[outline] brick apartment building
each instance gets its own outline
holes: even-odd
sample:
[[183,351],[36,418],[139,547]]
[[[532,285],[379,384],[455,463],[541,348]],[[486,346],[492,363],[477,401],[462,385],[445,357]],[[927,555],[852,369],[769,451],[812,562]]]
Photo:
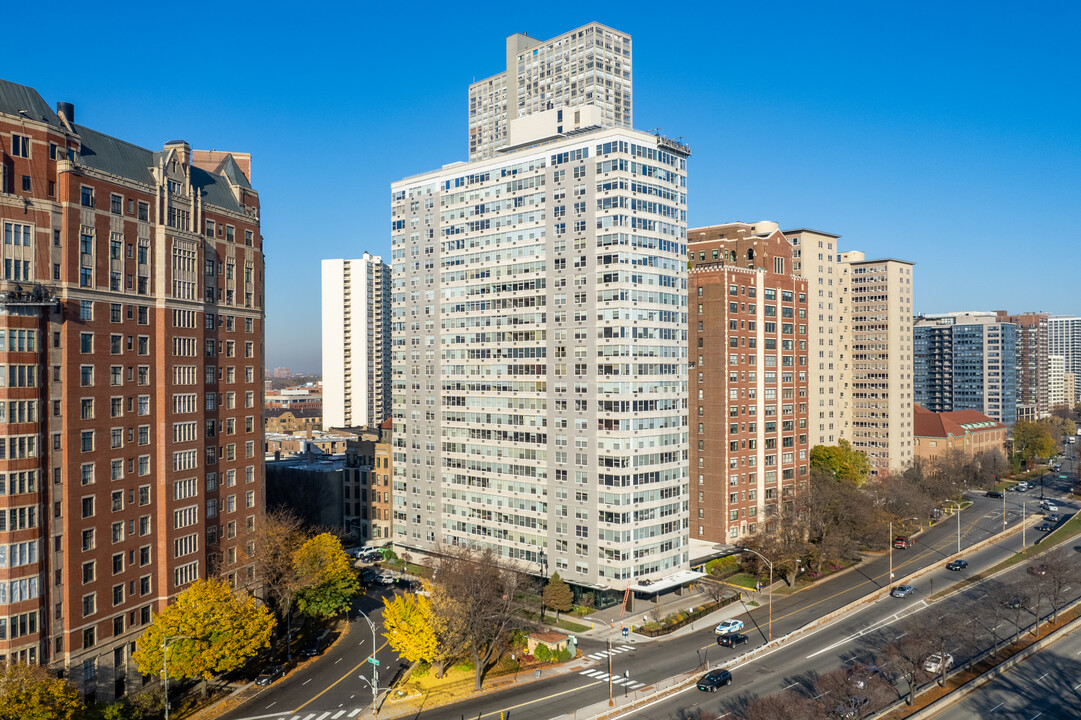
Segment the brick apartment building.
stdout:
[[59,102],[55,113],[34,89],[0,80],[0,223],[3,233],[0,291],[0,421],[5,435],[0,444],[0,661],[32,661],[66,673],[89,699],[109,700],[142,684],[129,658],[134,642],[154,614],[197,578],[220,575],[241,586],[254,580],[247,532],[262,509],[263,272],[258,195],[250,185],[250,156],[192,149],[184,141],[167,142],[159,152],[144,149],[76,124],[73,105]]
[[757,531],[781,502],[789,502],[807,487],[809,460],[807,390],[807,281],[793,274],[792,246],[774,223],[731,223],[688,231],[689,275],[691,526],[691,539],[731,543]]

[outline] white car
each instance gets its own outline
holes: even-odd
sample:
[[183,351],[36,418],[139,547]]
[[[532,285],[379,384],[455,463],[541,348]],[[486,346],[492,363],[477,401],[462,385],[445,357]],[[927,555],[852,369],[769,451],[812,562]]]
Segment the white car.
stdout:
[[1042,508],[1049,512],[1058,512],[1058,508],[1054,501],[1046,500],[1041,503]]
[[718,635],[726,635],[732,633],[740,632],[744,627],[744,623],[740,620],[731,619],[729,620],[725,620],[718,624],[715,629],[715,633]]
[[924,664],[924,670],[930,673],[939,673],[944,670],[948,670],[954,665],[954,659],[951,653],[945,653],[944,656],[938,652],[928,657]]

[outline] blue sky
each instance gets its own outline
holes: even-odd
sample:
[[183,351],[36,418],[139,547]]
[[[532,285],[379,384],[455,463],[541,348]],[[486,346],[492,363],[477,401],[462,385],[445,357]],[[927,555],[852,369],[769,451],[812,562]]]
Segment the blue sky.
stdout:
[[467,84],[502,70],[505,36],[520,31],[544,39],[595,20],[627,32],[634,38],[634,126],[681,138],[694,149],[688,170],[690,226],[765,219],[842,234],[841,248],[916,261],[915,309],[919,312],[997,309],[1081,313],[1078,277],[1081,270],[1081,77],[1074,42],[1081,15],[1076,3],[928,2],[590,3],[557,4],[365,3],[262,4],[190,3],[184,6],[118,2],[106,14],[73,5],[51,40],[5,54],[0,77],[35,87],[49,103],[73,101],[79,123],[152,149],[178,137],[197,147],[251,152],[254,185],[260,193],[267,265],[267,365],[319,370],[319,260],[371,252],[389,258],[389,183],[467,156]]

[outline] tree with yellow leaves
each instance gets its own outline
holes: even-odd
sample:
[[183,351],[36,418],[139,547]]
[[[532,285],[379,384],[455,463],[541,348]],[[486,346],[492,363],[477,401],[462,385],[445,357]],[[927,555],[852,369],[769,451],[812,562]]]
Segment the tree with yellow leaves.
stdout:
[[175,602],[154,618],[153,624],[138,638],[133,658],[143,675],[162,674],[164,664],[163,640],[168,638],[168,673],[170,678],[203,678],[203,693],[206,694],[206,681],[219,674],[235,669],[268,645],[276,621],[264,605],[257,605],[252,597],[239,597],[226,582],[212,579],[198,581],[178,596]]
[[330,618],[348,610],[353,600],[360,592],[360,585],[355,571],[338,538],[329,533],[324,533],[307,541],[294,555],[296,574],[300,588],[296,596],[298,609],[301,613],[317,619]]
[[75,687],[71,682],[53,677],[45,667],[18,663],[5,666],[0,674],[0,720],[70,720],[84,708]]
[[449,638],[442,636],[439,620],[433,613],[430,599],[423,595],[404,594],[398,593],[391,599],[383,598],[384,607],[383,622],[386,631],[384,635],[392,649],[409,662],[427,662],[435,668],[437,677],[442,677],[446,669],[455,660],[454,649],[449,646]]

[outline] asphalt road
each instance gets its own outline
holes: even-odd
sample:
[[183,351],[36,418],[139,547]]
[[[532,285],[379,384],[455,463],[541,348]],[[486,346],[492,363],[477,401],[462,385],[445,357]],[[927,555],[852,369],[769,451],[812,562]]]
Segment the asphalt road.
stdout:
[[1073,632],[980,688],[961,701],[935,716],[939,720],[1067,720],[1076,720],[1081,714],[1081,632]]
[[[371,676],[365,662],[371,642],[371,631],[363,620],[354,621],[347,640],[268,688],[259,689],[243,707],[224,716],[229,720],[268,718],[287,720],[328,720],[357,716],[351,712],[370,705],[370,689],[357,675]],[[768,634],[766,593],[761,593],[759,608],[736,604],[712,616],[709,627],[681,637],[631,643],[613,637],[613,675],[618,679],[627,671],[630,681],[613,685],[613,694],[650,692],[658,682],[741,654],[745,649],[763,644]],[[859,642],[841,644],[811,658],[807,657],[844,638],[867,635],[867,629],[891,622],[890,618],[927,606],[922,599],[959,577],[942,569],[919,581],[916,594],[905,600],[885,599],[737,671],[738,682],[728,689],[732,693],[769,693],[797,682],[808,665],[821,672],[827,665],[853,661],[861,652]],[[606,644],[582,638],[582,653],[598,662],[581,672],[549,676],[509,690],[410,715],[413,720],[459,718],[497,719],[503,711],[505,720],[548,720],[608,699]],[[886,555],[865,561],[852,571],[794,595],[773,597],[773,635],[782,636],[887,584],[889,561]],[[895,584],[907,573],[934,564],[957,550],[957,524],[950,518],[919,535],[916,547],[893,552]],[[1003,531],[1003,501],[972,492],[973,505],[961,513],[961,541],[964,548]],[[733,650],[716,647],[711,625],[728,616],[743,619],[752,644]],[[1021,537],[1008,537],[969,558],[971,573],[992,565],[1020,549]],[[681,710],[696,707],[703,698],[694,693],[683,693],[633,717],[674,719]],[[1020,521],[1025,500],[1031,515],[1038,502],[1040,485],[1026,493],[1005,493],[1005,515],[1007,527]],[[379,636],[380,686],[385,686],[400,664]],[[1060,497],[1071,484],[1056,477],[1044,483],[1047,497]],[[377,598],[364,598],[362,608],[375,608],[376,619],[382,606]],[[1045,534],[1026,532],[1026,545],[1033,545]],[[1063,521],[1077,509],[1059,503]],[[716,710],[726,691],[712,696]]]

